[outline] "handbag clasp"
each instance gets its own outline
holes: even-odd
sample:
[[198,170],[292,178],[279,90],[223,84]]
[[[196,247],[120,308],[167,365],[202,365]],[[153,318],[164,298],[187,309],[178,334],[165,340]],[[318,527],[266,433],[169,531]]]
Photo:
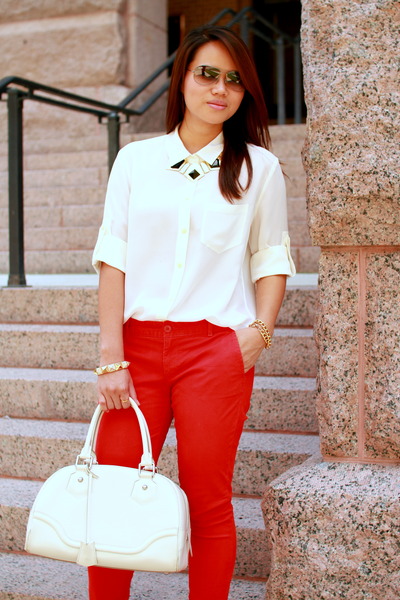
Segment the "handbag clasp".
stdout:
[[80,455],[78,455],[75,463],[75,467],[78,469],[84,467],[85,467],[87,473],[92,475],[93,477],[98,478],[98,477],[92,470],[93,463],[94,464],[98,464],[96,459],[95,461],[94,456],[87,457],[83,457]]
[[138,465],[139,477],[150,478],[154,477],[155,473],[157,472],[157,468],[154,462],[153,461],[152,465],[145,465],[141,463]]

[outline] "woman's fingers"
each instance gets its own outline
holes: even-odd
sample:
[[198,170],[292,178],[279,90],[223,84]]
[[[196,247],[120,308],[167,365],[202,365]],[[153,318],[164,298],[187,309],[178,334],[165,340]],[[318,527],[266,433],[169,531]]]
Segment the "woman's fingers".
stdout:
[[108,410],[126,408],[130,407],[129,397],[130,395],[136,400],[136,396],[132,381],[128,369],[123,370],[111,373],[107,373],[98,377],[99,404],[103,410]]
[[263,339],[256,329],[247,327],[247,328],[240,329],[235,332],[237,337],[243,360],[245,373],[254,366],[265,345]]

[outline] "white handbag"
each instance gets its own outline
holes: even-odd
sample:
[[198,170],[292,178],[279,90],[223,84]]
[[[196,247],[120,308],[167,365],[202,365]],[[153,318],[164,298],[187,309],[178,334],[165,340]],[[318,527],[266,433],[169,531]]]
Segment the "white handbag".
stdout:
[[184,491],[170,479],[158,473],[153,459],[149,432],[146,420],[134,401],[129,399],[138,418],[143,446],[143,454],[138,469],[109,465],[98,465],[93,448],[102,412],[98,405],[91,421],[84,446],[74,465],[65,467],[56,472],[44,483],[35,500],[28,520],[25,550],[30,553],[89,566],[95,565],[120,569],[171,572],[181,571],[187,567],[190,547],[190,527],[188,503]]

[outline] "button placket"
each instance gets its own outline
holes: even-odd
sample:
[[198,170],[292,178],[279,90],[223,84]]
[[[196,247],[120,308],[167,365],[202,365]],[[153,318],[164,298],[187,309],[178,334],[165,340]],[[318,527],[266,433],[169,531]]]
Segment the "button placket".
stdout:
[[178,216],[178,226],[176,248],[175,255],[174,268],[168,302],[168,309],[167,314],[169,314],[172,305],[178,293],[181,282],[184,274],[189,237],[190,223],[191,202],[194,188],[193,183],[188,181],[188,186],[187,191],[180,205]]

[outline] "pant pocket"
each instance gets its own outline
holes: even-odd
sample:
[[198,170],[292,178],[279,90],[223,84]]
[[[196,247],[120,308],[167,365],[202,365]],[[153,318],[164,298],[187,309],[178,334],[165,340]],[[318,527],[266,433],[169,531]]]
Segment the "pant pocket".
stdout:
[[233,330],[231,334],[232,343],[232,347],[233,353],[236,359],[236,363],[241,373],[245,374],[244,364],[243,357],[236,332]]

